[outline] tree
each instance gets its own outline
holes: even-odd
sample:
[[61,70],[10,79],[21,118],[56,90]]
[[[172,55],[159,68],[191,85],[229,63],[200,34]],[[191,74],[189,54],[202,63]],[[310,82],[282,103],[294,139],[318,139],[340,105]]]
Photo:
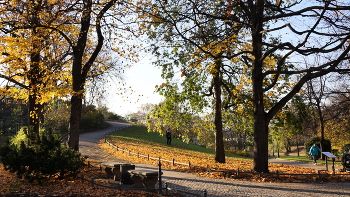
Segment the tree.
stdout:
[[[72,86],[70,123],[68,145],[76,150],[79,150],[79,127],[81,115],[82,103],[84,96],[84,91],[89,74],[93,69],[95,71],[94,64],[107,61],[102,59],[108,56],[99,57],[100,52],[107,51],[102,49],[105,46],[113,46],[114,44],[124,42],[117,40],[122,32],[117,32],[112,34],[111,30],[114,29],[122,31],[127,34],[130,30],[131,22],[123,30],[123,23],[122,19],[132,10],[132,5],[125,2],[120,3],[116,0],[110,0],[103,2],[95,2],[91,0],[84,0],[81,5],[77,0],[77,11],[75,15],[81,17],[77,20],[80,23],[75,25],[77,33],[75,37],[71,38],[67,35],[62,34],[69,44],[73,54],[72,69]],[[102,64],[102,68],[99,68],[100,73],[106,72],[108,69],[105,64]],[[121,49],[120,56],[124,56],[126,52]],[[97,40],[91,44],[92,41],[90,36],[94,34],[93,39]],[[105,36],[108,36],[109,40],[105,40]],[[129,17],[128,20],[132,20],[135,18]],[[128,51],[132,53],[132,48]],[[111,48],[112,51],[116,49]],[[109,56],[111,54],[105,53]]]
[[[270,133],[272,139],[272,143],[277,143],[278,148],[284,147],[287,152],[291,151],[290,146],[290,140],[296,136],[297,141],[297,145],[298,155],[299,157],[299,150],[298,135],[302,134],[303,130],[303,126],[306,122],[308,114],[308,109],[301,96],[295,96],[279,113],[279,115],[274,117],[274,118],[271,122],[272,126]],[[282,145],[278,145],[281,143],[282,141]]]
[[[167,1],[167,5],[162,1],[155,1],[153,11],[147,12],[155,25],[150,28],[152,38],[162,39],[176,49],[186,43],[191,43],[205,54],[209,54],[208,50],[198,37],[202,32],[200,28],[214,24],[217,29],[226,30],[224,34],[217,37],[208,37],[208,39],[214,38],[218,41],[213,44],[212,51],[218,47],[225,50],[220,57],[227,60],[223,62],[240,60],[243,64],[233,64],[234,71],[245,69],[250,80],[249,84],[253,109],[254,127],[254,155],[253,170],[260,172],[268,172],[268,146],[269,124],[272,119],[301,89],[307,81],[323,76],[333,72],[341,74],[350,71],[346,66],[345,61],[349,59],[348,52],[350,51],[347,12],[350,8],[348,3],[335,1],[308,1],[306,5],[301,1],[272,1],[260,0],[230,1],[226,2],[208,1]],[[175,51],[166,53],[170,56],[174,53],[177,58],[183,55],[189,59],[201,59],[200,55],[191,53],[191,47],[187,47],[183,53]],[[222,47],[221,43],[225,43],[238,35],[245,35],[233,43],[238,44],[234,46],[226,45]],[[269,97],[277,94],[277,92],[283,93],[271,103]],[[322,59],[316,64],[311,63],[316,56]],[[176,64],[176,58],[168,59],[168,65],[171,61]],[[291,59],[296,62],[292,65],[286,62]],[[306,18],[305,25],[298,22]],[[307,63],[299,61],[307,57]],[[275,35],[280,35],[278,39],[274,39]],[[289,79],[293,79],[296,83],[291,83]],[[229,29],[233,32],[226,33]]]
[[335,93],[330,100],[330,104],[324,109],[327,112],[324,117],[328,120],[325,124],[325,133],[326,139],[331,140],[334,150],[336,148],[341,149],[342,145],[349,144],[350,140],[349,130],[350,128],[350,116],[349,111],[350,113],[349,105],[350,99],[349,90],[345,89],[342,91],[337,91],[333,93]]
[[154,106],[154,104],[148,103],[144,104],[143,104],[139,107],[137,112],[135,113],[130,114],[129,117],[130,120],[136,120],[136,123],[146,126],[147,124],[147,117],[149,113],[150,113]]
[[[10,71],[18,71],[16,73],[6,73],[1,76],[9,81],[29,90],[29,103],[32,120],[37,131],[39,127],[39,113],[41,110],[40,104],[44,101],[43,97],[47,95],[49,98],[53,94],[39,94],[48,89],[57,94],[58,90],[58,84],[64,84],[64,90],[59,96],[71,96],[71,106],[69,136],[69,146],[78,151],[79,145],[79,124],[81,116],[82,102],[84,98],[85,88],[91,78],[107,71],[116,64],[111,60],[112,54],[106,50],[109,46],[110,51],[120,51],[121,56],[127,56],[127,52],[123,51],[122,47],[115,47],[115,45],[124,42],[124,40],[116,40],[120,37],[119,33],[123,31],[120,19],[129,14],[128,7],[133,5],[126,3],[118,8],[117,0],[110,0],[101,2],[89,0],[63,1],[51,1],[47,0],[39,1],[27,0],[29,1],[11,1],[10,4],[2,3],[1,13],[3,21],[0,26],[4,34],[8,34],[2,41],[10,40],[11,42],[2,42],[3,56],[5,56],[2,63],[9,65]],[[13,56],[13,51],[6,52],[6,49],[12,44],[14,49],[21,49],[25,48],[24,53],[16,53]],[[19,69],[15,69],[14,65],[23,65],[22,60],[30,60],[27,67]],[[118,29],[117,33],[112,33],[112,29]],[[129,31],[130,24],[123,30]],[[51,75],[54,71],[62,74]],[[17,77],[22,77],[22,81],[17,81]],[[49,64],[57,67],[46,67]],[[12,21],[18,18],[22,21]],[[25,71],[25,75],[18,72]],[[9,14],[9,12],[14,12],[17,14]],[[23,42],[28,44],[23,46]],[[19,56],[23,54],[27,57]],[[48,84],[53,85],[48,88]],[[28,31],[23,33],[24,29]],[[16,39],[20,41],[11,41]],[[29,82],[23,83],[29,79]],[[109,42],[104,38],[107,37]],[[26,46],[30,46],[27,50]],[[66,89],[70,86],[70,90]],[[128,19],[132,20],[130,16]]]
[[33,127],[34,131],[38,134],[40,119],[42,116],[42,104],[48,100],[52,95],[56,94],[67,86],[62,85],[66,78],[67,71],[64,66],[68,60],[64,45],[60,41],[58,34],[54,33],[50,30],[43,28],[43,25],[53,25],[63,20],[62,17],[53,10],[58,10],[59,4],[55,6],[48,1],[40,1],[40,3],[32,0],[26,1],[12,1],[0,3],[0,13],[1,17],[0,24],[0,49],[1,55],[0,63],[2,66],[0,77],[10,82],[4,87],[2,87],[2,93],[12,96],[17,99],[19,98],[28,100],[29,116],[28,124]]
[[[161,21],[160,26],[151,29],[151,38],[156,39],[161,38],[173,43],[173,49],[160,48],[154,52],[158,57],[157,65],[163,66],[163,77],[169,80],[174,76],[170,67],[180,67],[181,77],[184,77],[181,83],[184,88],[181,99],[173,100],[176,102],[184,102],[185,99],[191,104],[192,110],[202,110],[208,104],[203,97],[212,96],[213,105],[215,132],[215,160],[224,164],[225,160],[223,137],[222,110],[230,106],[230,101],[235,97],[232,92],[232,82],[236,78],[235,71],[227,62],[223,61],[225,56],[234,51],[238,35],[237,33],[241,26],[228,27],[224,21],[217,21],[213,20],[209,21],[207,17],[197,17],[195,13],[187,12],[186,2],[176,3],[178,2],[172,2],[165,6],[160,2],[156,2],[155,8],[150,8],[147,14],[153,16],[157,24]],[[205,9],[207,5],[214,10],[217,8],[220,12],[219,6],[220,2],[211,2],[211,4],[203,3],[194,4],[195,9]],[[166,86],[162,86],[159,90],[167,97],[171,97],[168,87],[170,82],[168,80]],[[152,13],[152,10],[159,10],[158,6],[162,9],[161,12]],[[184,13],[189,14],[184,18],[180,17]],[[189,19],[191,21],[184,26],[181,26]],[[178,8],[179,12],[172,12]],[[227,98],[223,101],[223,97]]]

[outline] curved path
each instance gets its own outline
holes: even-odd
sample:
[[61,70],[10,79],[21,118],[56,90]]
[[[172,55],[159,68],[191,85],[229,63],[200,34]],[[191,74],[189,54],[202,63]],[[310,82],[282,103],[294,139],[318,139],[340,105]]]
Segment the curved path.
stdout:
[[[184,192],[184,196],[203,196],[203,189],[207,190],[208,197],[215,197],[250,196],[279,196],[286,196],[301,197],[308,196],[312,197],[325,196],[350,196],[350,183],[325,183],[321,184],[317,183],[261,183],[244,181],[240,181],[221,179],[213,179],[195,176],[195,175],[168,170],[163,169],[163,173],[162,180],[168,182],[168,187],[175,190]],[[93,159],[103,162],[122,163],[130,163],[130,162],[116,158],[116,156],[111,154],[105,153],[98,145],[98,141],[102,139],[106,133],[129,126],[125,123],[118,123],[110,122],[111,126],[110,128],[94,132],[82,134],[80,136],[80,151],[82,155],[86,155]],[[145,164],[136,164],[136,169],[151,170],[156,171],[158,167]],[[280,163],[281,161],[277,160],[272,162]],[[289,165],[293,165],[289,160]],[[298,165],[298,163],[294,163],[294,165]]]

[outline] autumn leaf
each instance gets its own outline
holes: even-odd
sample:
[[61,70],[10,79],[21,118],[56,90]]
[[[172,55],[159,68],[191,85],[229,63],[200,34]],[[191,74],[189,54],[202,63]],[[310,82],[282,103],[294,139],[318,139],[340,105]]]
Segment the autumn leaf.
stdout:
[[[269,167],[271,174],[253,174],[251,171],[253,164],[253,160],[248,158],[226,157],[226,163],[218,163],[214,161],[214,155],[181,149],[174,147],[170,148],[156,143],[144,143],[134,140],[115,137],[109,140],[114,147],[102,142],[99,144],[103,149],[112,154],[116,155],[120,158],[138,163],[145,163],[158,166],[158,158],[162,158],[162,167],[168,169],[190,173],[205,177],[214,178],[231,178],[237,180],[246,180],[260,182],[298,182],[302,181],[311,182],[319,182],[318,173],[315,169],[302,168],[290,165],[270,163]],[[350,176],[333,176],[331,172],[323,172],[330,175],[322,177],[322,181],[342,182],[350,179]],[[236,175],[237,170],[239,170],[241,174],[238,178]],[[141,155],[148,156],[156,159],[148,159],[148,157],[139,156]],[[279,175],[278,179],[276,174],[277,170]],[[115,147],[118,147],[118,152]],[[172,164],[174,160],[175,165]],[[190,163],[191,168],[188,167]],[[284,174],[291,174],[289,175],[282,175]]]

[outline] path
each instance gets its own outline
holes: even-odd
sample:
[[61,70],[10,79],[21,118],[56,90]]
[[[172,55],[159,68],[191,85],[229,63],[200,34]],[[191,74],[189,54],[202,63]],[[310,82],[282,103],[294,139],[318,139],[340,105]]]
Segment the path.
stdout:
[[[319,163],[318,165],[315,165],[311,162],[301,162],[284,159],[276,158],[272,158],[268,161],[272,163],[277,163],[291,165],[300,167],[304,168],[308,168],[318,170],[325,170],[327,169],[326,165],[323,165]],[[332,171],[332,161],[329,161],[328,164],[328,170],[331,171]],[[336,166],[336,165],[334,166],[336,171],[343,168],[340,166]]]
[[[213,179],[195,176],[195,175],[168,170],[163,169],[162,180],[168,182],[168,187],[178,191],[186,192],[186,196],[196,196],[187,194],[192,193],[198,196],[203,194],[203,190],[206,189],[208,193],[208,197],[217,197],[250,196],[261,196],[265,197],[284,196],[302,197],[307,196],[311,197],[326,196],[350,196],[350,183],[325,183],[321,184],[317,183],[261,183],[244,181],[240,181],[221,179]],[[116,158],[115,155],[105,153],[98,145],[97,142],[107,133],[127,126],[127,123],[115,123],[111,122],[112,126],[110,128],[80,135],[80,152],[84,155],[88,155],[90,158],[98,160],[102,162],[125,163],[130,163],[130,162]],[[135,164],[137,169],[150,169],[156,171],[158,167],[145,164]],[[298,165],[299,162],[293,164]]]

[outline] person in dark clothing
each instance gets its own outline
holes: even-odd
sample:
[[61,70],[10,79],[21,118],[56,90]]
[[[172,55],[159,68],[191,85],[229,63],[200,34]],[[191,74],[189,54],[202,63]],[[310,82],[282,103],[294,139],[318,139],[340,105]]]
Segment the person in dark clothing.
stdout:
[[169,127],[166,132],[167,144],[170,145],[171,145],[171,139],[172,141],[171,135],[171,131]]

